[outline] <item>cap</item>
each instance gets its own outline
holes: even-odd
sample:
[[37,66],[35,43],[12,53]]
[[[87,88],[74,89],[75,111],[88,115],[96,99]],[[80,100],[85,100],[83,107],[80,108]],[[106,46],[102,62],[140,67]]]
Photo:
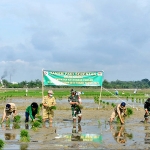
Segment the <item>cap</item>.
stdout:
[[125,107],[126,103],[124,101],[123,103],[122,101],[121,106]]
[[32,108],[38,108],[38,104],[35,102],[34,101],[31,105]]
[[48,90],[49,95],[50,94],[54,94],[52,90]]
[[10,104],[6,104],[6,106],[5,110],[9,110],[11,106]]

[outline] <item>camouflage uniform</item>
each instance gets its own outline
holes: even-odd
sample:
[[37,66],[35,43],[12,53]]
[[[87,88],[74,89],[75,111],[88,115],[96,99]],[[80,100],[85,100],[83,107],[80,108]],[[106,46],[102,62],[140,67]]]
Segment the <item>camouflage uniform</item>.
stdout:
[[[82,114],[81,115],[81,110],[79,106],[75,104],[72,104],[71,107],[73,120],[74,119],[76,118],[76,115],[81,116]],[[70,95],[72,96],[68,97],[68,102],[76,102],[80,103],[79,100],[79,96],[77,95]]]

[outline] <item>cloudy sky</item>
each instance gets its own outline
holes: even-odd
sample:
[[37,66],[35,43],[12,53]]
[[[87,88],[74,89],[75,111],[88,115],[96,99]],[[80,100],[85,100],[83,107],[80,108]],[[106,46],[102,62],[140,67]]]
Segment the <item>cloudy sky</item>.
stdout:
[[134,81],[141,80],[146,78],[150,80],[150,0],[69,0],[1,0],[0,5],[0,76],[9,81],[21,82],[22,81],[29,81],[38,79],[42,80],[42,69],[58,71],[104,71],[104,78],[108,81],[114,81],[118,80],[125,81]]

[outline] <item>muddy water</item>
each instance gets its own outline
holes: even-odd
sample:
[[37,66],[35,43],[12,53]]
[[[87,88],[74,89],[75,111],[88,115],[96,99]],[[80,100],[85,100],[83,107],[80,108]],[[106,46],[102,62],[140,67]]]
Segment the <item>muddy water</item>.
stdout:
[[[46,121],[46,126],[41,128],[37,131],[33,131],[31,128],[31,124],[29,122],[29,128],[27,129],[32,140],[28,143],[20,143],[20,130],[25,129],[24,116],[24,111],[18,110],[19,114],[22,116],[22,120],[20,124],[14,125],[11,121],[10,127],[5,127],[5,122],[0,128],[0,139],[4,140],[6,144],[5,145],[4,149],[107,149],[137,149],[149,148],[150,140],[150,123],[145,124],[142,122],[143,116],[144,111],[135,111],[134,115],[126,120],[125,125],[119,125],[114,121],[111,126],[108,121],[111,114],[112,110],[101,110],[103,111],[94,110],[90,111],[86,110],[82,110],[83,114],[83,118],[80,124],[72,124],[71,111],[69,110],[55,110],[55,118],[53,123],[51,127],[49,127],[49,123]],[[41,104],[41,99],[31,99],[23,100],[19,99],[13,100],[7,100],[4,104],[8,102],[13,102],[20,106],[24,105],[28,106],[31,102],[35,101]],[[84,106],[88,108],[92,107],[97,108],[97,104],[93,104],[93,100],[88,100],[84,99],[83,102]],[[65,100],[57,100],[57,104],[64,104],[68,102]]]

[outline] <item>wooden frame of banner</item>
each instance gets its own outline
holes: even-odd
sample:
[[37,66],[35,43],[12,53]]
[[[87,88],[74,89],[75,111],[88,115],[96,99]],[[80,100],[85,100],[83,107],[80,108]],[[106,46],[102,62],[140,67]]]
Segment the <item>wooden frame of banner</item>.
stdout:
[[102,90],[102,86],[101,86],[99,99],[99,104],[98,109],[100,109],[100,103]]

